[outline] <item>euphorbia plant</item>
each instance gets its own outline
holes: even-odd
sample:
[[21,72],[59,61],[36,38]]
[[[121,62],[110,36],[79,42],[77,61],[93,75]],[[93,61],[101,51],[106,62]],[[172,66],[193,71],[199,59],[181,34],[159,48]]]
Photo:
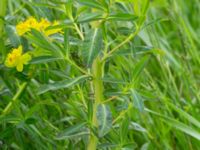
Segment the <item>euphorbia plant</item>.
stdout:
[[[22,36],[27,39],[31,46],[35,49],[29,53],[34,57],[31,62],[31,56],[27,54],[22,55],[22,46],[20,46],[7,55],[5,62],[6,67],[16,67],[19,72],[23,71],[23,65],[28,63],[30,60],[30,64],[38,64],[61,59],[69,63],[83,75],[77,76],[70,80],[56,82],[42,86],[38,89],[38,94],[43,94],[49,91],[70,87],[86,80],[89,86],[89,92],[93,93],[92,99],[87,101],[88,105],[87,108],[89,120],[87,126],[89,130],[87,149],[92,150],[96,149],[98,144],[99,139],[107,134],[112,127],[112,115],[109,106],[104,103],[108,100],[117,98],[119,96],[113,95],[111,97],[105,96],[104,80],[102,79],[108,74],[105,71],[105,67],[111,60],[113,56],[118,51],[123,53],[122,47],[129,43],[142,29],[144,24],[148,7],[149,1],[147,0],[142,3],[137,2],[133,7],[134,11],[127,13],[117,13],[112,11],[109,7],[111,7],[116,3],[114,1],[106,2],[101,2],[105,5],[100,5],[100,3],[89,1],[90,2],[81,1],[79,3],[87,6],[97,5],[91,11],[97,13],[97,16],[89,15],[77,20],[72,12],[73,8],[73,1],[70,1],[63,5],[66,9],[66,14],[70,21],[68,24],[55,22],[56,23],[51,23],[46,19],[35,19],[34,17],[30,17],[23,21],[19,22],[16,26],[16,33],[20,36]],[[122,37],[123,38],[122,42],[118,41],[116,36],[116,42],[111,40],[111,37],[108,36],[108,24],[118,22],[118,21],[131,23],[130,33]],[[84,67],[80,67],[71,56],[70,51],[69,30],[73,30],[77,31],[81,41],[79,45],[80,53]],[[89,31],[81,32],[81,23],[85,22],[88,22]],[[54,41],[53,35],[55,34],[64,35],[64,41]],[[12,105],[10,102],[3,112],[6,114]],[[20,94],[25,88],[24,87],[20,90]],[[88,12],[90,13],[90,9],[88,8]],[[63,32],[59,32],[62,30],[63,28]],[[102,12],[103,14],[99,16]],[[38,55],[38,50],[40,54]]]
[[[105,67],[105,63],[109,61],[109,57],[112,57],[113,54],[123,46],[132,40],[138,33],[141,29],[145,20],[145,18],[148,6],[149,1],[145,1],[143,5],[144,5],[142,9],[143,9],[142,14],[135,23],[135,29],[128,37],[124,39],[124,41],[111,48],[107,45],[105,45],[105,49],[100,56],[94,57],[94,59],[92,62],[92,74],[93,78],[94,96],[93,109],[92,126],[93,128],[97,128],[99,131],[99,135],[102,136],[112,127],[112,118],[110,112],[109,107],[103,104],[106,99],[104,97],[104,85],[103,80]],[[98,138],[93,132],[92,134],[91,132],[89,141],[88,150],[96,149],[96,147],[98,143]],[[108,44],[109,42],[107,38],[105,43],[105,40],[104,43]],[[98,51],[95,48],[94,51]]]

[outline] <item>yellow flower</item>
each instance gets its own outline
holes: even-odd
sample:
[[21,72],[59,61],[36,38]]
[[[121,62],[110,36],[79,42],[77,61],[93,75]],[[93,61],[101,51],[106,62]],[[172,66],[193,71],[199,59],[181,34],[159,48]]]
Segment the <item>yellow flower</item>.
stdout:
[[28,25],[29,24],[23,23],[25,22],[21,22],[16,26],[17,34],[21,36],[22,35],[31,30],[30,29]]
[[48,21],[49,20],[43,18],[39,21],[38,21],[33,17],[31,17],[29,18],[23,22],[21,22],[16,26],[17,34],[21,36],[27,32],[28,32],[32,29],[34,29],[44,33],[47,36],[60,32],[63,29],[59,28],[53,29],[48,29],[48,27],[59,25],[59,23],[57,22],[52,23]]
[[[60,28],[48,28],[50,29],[46,28],[45,29],[44,34],[47,36],[61,32],[63,30]],[[54,22],[54,23],[48,27],[53,26],[58,26],[59,24],[59,22],[55,21]]]
[[28,53],[22,54],[22,47],[21,45],[17,48],[13,49],[11,53],[8,54],[6,59],[5,62],[5,66],[10,67],[16,67],[17,69],[17,71],[22,72],[23,70],[23,65],[27,64],[29,60],[30,61],[31,60],[31,56]]
[[19,36],[20,34],[20,36],[24,34],[29,31],[30,31],[31,28],[38,28],[37,25],[37,20],[33,17],[31,17],[29,18],[23,22],[20,22],[18,25],[17,23],[16,29]]
[[44,30],[50,26],[51,26],[51,23],[47,20],[43,18],[42,18],[40,22],[38,22],[39,28],[40,26],[40,31],[44,32]]
[[40,25],[39,27],[38,22],[34,17],[32,17],[28,18],[25,22],[26,25],[27,23],[28,28],[31,29],[32,28],[38,30],[40,29]]

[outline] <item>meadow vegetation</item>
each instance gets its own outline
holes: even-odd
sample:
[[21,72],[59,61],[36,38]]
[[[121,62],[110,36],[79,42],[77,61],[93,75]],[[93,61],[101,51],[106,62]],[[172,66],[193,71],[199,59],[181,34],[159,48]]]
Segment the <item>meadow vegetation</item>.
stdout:
[[200,4],[199,0],[0,0],[0,149],[7,150],[106,150],[200,150],[200,48]]

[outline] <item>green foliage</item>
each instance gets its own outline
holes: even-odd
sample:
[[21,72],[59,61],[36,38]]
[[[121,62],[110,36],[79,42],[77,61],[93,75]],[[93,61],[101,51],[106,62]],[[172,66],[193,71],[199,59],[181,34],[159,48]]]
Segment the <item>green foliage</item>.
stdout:
[[107,133],[108,133],[112,126],[112,115],[110,111],[109,107],[103,104],[100,104],[97,109],[97,119],[99,127],[99,136],[102,137]]
[[90,31],[88,32],[90,33],[86,34],[86,38],[82,45],[81,46],[81,50],[83,54],[84,59],[84,63],[85,61],[88,67],[92,65],[93,61],[98,55],[100,53],[103,46],[101,45],[103,45],[102,40],[102,36],[101,32],[98,28],[96,29],[92,30],[94,31]]
[[79,82],[83,81],[87,78],[89,77],[87,76],[82,76],[69,80],[67,80],[59,81],[45,85],[42,85],[38,90],[38,94],[42,94],[47,92],[49,91],[60,90],[58,89],[68,88],[74,85],[79,83]]
[[[61,150],[65,149],[74,150],[135,150],[158,150],[162,149],[191,150],[198,150],[200,146],[200,109],[199,105],[200,99],[199,85],[200,77],[199,26],[200,5],[199,0],[75,0],[0,0],[0,149],[5,150],[13,149],[20,150]],[[50,22],[58,21],[58,25],[48,26],[47,31],[61,29],[63,30],[49,36],[39,30],[32,29],[22,36],[17,35],[17,25],[32,16],[39,20],[45,18]],[[19,45],[23,45],[23,51],[32,55],[32,60],[24,66],[23,72],[19,72],[14,68],[7,68],[4,63],[8,54]]]

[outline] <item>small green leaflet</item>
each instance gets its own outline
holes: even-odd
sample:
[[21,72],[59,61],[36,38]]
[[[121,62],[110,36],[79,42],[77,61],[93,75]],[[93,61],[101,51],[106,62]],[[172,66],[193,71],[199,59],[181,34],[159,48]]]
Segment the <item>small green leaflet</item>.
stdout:
[[49,91],[52,91],[64,88],[67,88],[79,83],[87,79],[88,78],[90,77],[86,75],[84,75],[82,76],[68,80],[67,78],[67,80],[59,81],[52,83],[43,85],[38,89],[38,93],[37,93],[38,95],[41,94],[45,93]]
[[107,105],[101,104],[99,106],[98,104],[97,111],[97,118],[98,122],[99,136],[102,137],[106,134],[108,133],[112,126],[112,115],[110,111],[110,109]]

